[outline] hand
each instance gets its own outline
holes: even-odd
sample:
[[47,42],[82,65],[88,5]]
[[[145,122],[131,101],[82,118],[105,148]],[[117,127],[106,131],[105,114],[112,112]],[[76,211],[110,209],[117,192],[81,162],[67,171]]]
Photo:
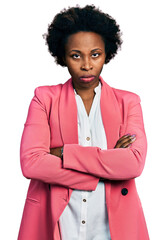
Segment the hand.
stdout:
[[122,136],[117,142],[114,148],[129,148],[131,145],[136,139],[136,135],[135,134],[133,135],[127,134],[123,136]]
[[63,146],[62,147],[50,148],[50,154],[54,155],[61,158],[61,149]]

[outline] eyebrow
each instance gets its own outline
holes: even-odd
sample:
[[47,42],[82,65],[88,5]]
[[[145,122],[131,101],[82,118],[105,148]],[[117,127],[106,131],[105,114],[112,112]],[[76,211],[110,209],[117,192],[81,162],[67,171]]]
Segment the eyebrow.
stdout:
[[[101,50],[102,52],[102,49],[98,48],[91,50],[91,52],[98,51],[96,50]],[[74,51],[75,52],[81,53],[81,51],[73,49],[73,51],[72,49],[69,53]]]

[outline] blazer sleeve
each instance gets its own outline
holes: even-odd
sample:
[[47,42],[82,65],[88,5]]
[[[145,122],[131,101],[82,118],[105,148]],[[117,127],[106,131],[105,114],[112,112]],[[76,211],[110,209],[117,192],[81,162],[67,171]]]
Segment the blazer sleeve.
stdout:
[[40,91],[40,87],[35,89],[35,94],[30,104],[26,121],[25,123],[20,146],[20,156],[21,166],[22,172],[25,177],[29,179],[36,179],[47,183],[60,185],[74,189],[85,190],[95,190],[99,180],[99,178],[90,174],[68,169],[64,169],[62,165],[62,160],[58,157],[50,154],[50,128],[44,103],[43,102],[42,95]]
[[95,176],[100,177],[111,180],[125,180],[137,177],[141,174],[144,167],[147,149],[147,143],[143,120],[142,111],[140,102],[140,98],[137,94],[130,105],[127,106],[128,112],[125,122],[124,127],[124,134],[136,134],[136,140],[132,144],[130,148],[119,148],[103,150],[99,147],[83,146],[76,144],[68,145],[67,143],[64,147],[64,159],[63,164],[64,168],[68,169],[72,169],[83,172],[91,174]]

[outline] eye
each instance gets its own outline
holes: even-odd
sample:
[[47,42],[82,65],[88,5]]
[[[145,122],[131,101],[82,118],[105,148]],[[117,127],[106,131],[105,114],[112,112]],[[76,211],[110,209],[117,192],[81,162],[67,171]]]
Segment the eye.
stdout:
[[97,58],[100,54],[101,53],[93,53],[92,56],[93,58]]
[[81,56],[77,54],[73,54],[71,57],[75,59],[79,59],[80,57]]

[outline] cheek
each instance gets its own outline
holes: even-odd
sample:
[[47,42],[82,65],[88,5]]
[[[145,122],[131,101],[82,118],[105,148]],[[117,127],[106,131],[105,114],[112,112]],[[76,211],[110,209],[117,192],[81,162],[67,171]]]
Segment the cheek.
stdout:
[[102,69],[105,62],[105,59],[98,59],[100,60],[96,61],[95,65],[94,65],[96,69],[99,69],[100,71],[101,67]]
[[69,72],[74,75],[78,72],[78,68],[79,68],[78,64],[74,63],[67,63],[67,67]]

